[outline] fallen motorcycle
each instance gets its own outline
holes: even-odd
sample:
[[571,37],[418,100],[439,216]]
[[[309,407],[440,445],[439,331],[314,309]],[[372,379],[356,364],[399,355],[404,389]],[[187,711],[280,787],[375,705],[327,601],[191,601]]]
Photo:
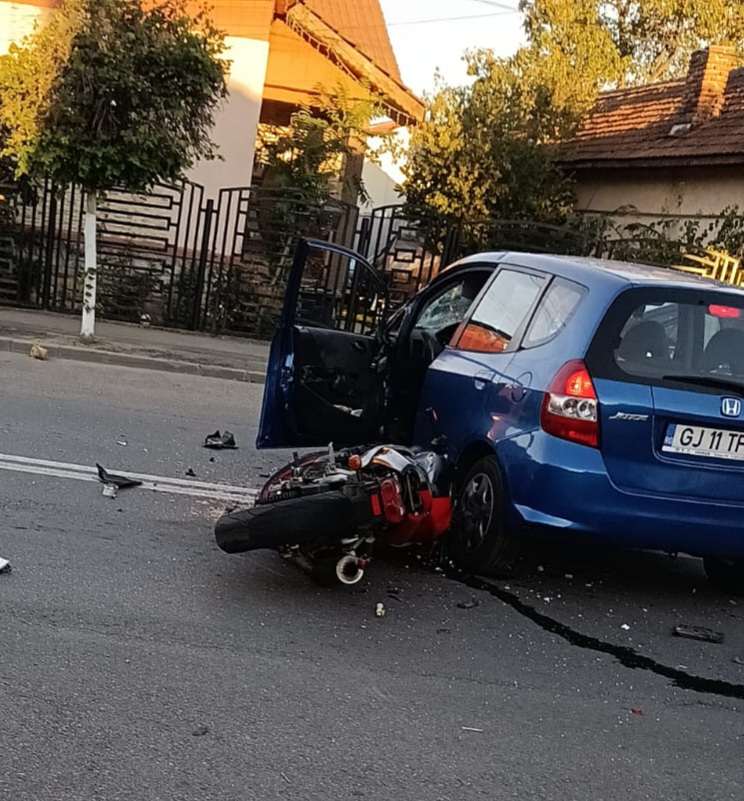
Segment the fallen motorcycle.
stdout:
[[215,529],[216,540],[221,550],[232,554],[264,549],[275,550],[304,569],[323,584],[355,585],[363,579],[377,543],[396,547],[437,542],[450,528],[453,510],[445,459],[432,451],[416,451],[396,446],[379,446],[335,452],[331,445],[328,450],[299,457],[275,473],[262,489],[254,507],[226,513],[218,522]]

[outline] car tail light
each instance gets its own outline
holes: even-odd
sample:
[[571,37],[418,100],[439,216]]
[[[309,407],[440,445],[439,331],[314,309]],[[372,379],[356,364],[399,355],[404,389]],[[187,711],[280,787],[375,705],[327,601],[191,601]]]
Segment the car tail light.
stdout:
[[709,314],[720,319],[740,319],[742,315],[742,311],[740,308],[721,305],[711,304],[708,308]]
[[591,376],[583,361],[575,360],[564,365],[554,379],[544,399],[541,414],[541,427],[548,433],[557,437],[595,448],[599,447],[599,404]]

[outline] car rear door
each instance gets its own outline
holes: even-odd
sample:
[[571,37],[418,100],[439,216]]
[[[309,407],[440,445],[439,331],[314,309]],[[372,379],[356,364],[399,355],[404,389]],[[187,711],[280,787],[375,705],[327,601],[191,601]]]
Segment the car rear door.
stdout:
[[517,345],[547,283],[549,277],[537,271],[513,267],[503,267],[496,271],[453,336],[450,344],[428,369],[419,409],[415,439],[423,444],[429,436],[446,436],[450,456],[456,459],[470,442],[491,437],[499,440],[513,423],[513,412],[524,396],[518,376],[511,369]]
[[363,444],[378,438],[384,400],[384,386],[376,364],[380,349],[380,333],[387,307],[385,284],[372,267],[362,256],[344,247],[314,240],[300,240],[289,276],[279,328],[272,342],[257,443],[258,449],[326,445],[330,442],[340,445]]
[[621,488],[664,496],[723,502],[744,502],[744,293],[657,287],[625,290],[614,303],[599,328],[587,358],[600,403],[601,449],[611,479]]

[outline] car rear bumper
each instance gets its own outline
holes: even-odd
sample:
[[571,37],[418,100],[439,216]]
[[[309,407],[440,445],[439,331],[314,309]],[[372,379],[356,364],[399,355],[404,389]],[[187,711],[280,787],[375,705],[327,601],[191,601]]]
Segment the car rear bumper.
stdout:
[[515,521],[560,532],[591,536],[596,540],[629,547],[689,553],[695,555],[723,555],[744,557],[744,505],[646,494],[619,489],[609,478],[600,451],[557,439],[540,431],[502,443],[498,450],[504,468]]

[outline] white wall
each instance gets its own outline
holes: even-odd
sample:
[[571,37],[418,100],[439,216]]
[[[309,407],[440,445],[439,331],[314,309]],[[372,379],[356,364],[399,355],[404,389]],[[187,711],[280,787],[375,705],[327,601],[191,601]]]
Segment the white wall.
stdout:
[[37,21],[49,13],[49,9],[43,9],[28,5],[2,1],[0,5],[0,55],[7,53],[10,44],[19,41],[32,32]]
[[368,202],[360,205],[364,213],[375,208],[402,203],[404,198],[396,189],[398,181],[391,177],[378,165],[370,161],[365,161],[362,174],[362,179],[369,198]]
[[228,51],[225,57],[232,62],[229,83],[230,96],[226,100],[217,115],[213,138],[219,147],[222,160],[201,163],[195,166],[188,176],[191,180],[206,187],[206,197],[216,197],[220,188],[249,186],[252,178],[257,133],[269,53],[269,43],[265,41],[231,37],[227,37]]
[[744,167],[738,166],[721,167],[635,170],[619,169],[578,175],[577,190],[577,209],[584,211],[613,212],[624,206],[635,206],[641,214],[702,215],[717,215],[728,206],[738,206],[744,209]]

